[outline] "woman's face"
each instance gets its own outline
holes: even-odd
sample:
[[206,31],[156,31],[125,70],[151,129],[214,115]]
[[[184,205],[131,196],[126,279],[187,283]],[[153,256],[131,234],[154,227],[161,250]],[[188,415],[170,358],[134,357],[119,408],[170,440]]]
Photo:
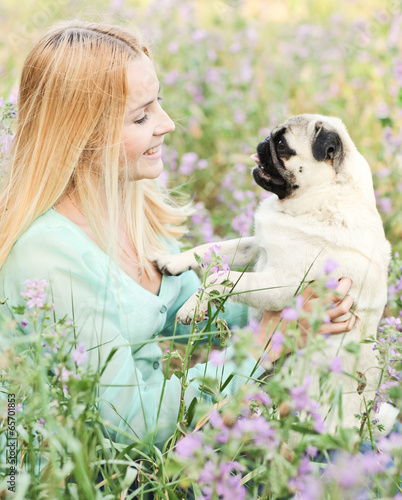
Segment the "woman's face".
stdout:
[[141,54],[128,68],[129,95],[123,127],[121,151],[121,159],[124,159],[124,152],[127,161],[129,181],[133,181],[156,178],[161,174],[163,167],[161,156],[161,149],[165,134],[174,131],[175,125],[159,103],[158,98],[160,87],[153,64],[145,54]]

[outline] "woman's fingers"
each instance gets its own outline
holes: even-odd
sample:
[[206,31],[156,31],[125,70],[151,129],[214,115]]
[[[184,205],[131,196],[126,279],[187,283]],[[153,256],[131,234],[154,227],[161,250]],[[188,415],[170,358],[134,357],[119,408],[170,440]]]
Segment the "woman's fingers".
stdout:
[[350,318],[345,321],[339,322],[332,322],[322,325],[319,330],[319,334],[340,334],[351,330],[356,322],[356,317],[351,313]]
[[342,296],[346,295],[349,291],[352,285],[352,280],[349,278],[341,278],[339,281],[339,283],[336,289],[336,292]]
[[[353,305],[353,299],[350,295],[346,295],[346,297],[331,308],[326,311],[327,316],[331,319],[331,321],[341,317],[348,313],[353,314],[349,311]],[[341,319],[345,319],[347,318],[343,318]]]

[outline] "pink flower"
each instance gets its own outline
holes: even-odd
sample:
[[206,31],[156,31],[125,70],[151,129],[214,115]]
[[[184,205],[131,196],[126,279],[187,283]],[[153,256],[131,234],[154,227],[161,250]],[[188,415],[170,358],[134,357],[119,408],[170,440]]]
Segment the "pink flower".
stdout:
[[331,361],[329,367],[330,371],[334,372],[335,373],[342,373],[342,366],[341,359],[339,356],[335,356]]
[[42,417],[39,421],[38,419],[38,423],[42,425],[46,424],[45,423],[45,421]]
[[299,314],[295,308],[291,307],[285,307],[282,311],[281,316],[284,320],[289,321],[293,321],[299,318]]
[[60,380],[63,381],[68,381],[70,378],[71,371],[70,371],[65,367],[63,366],[61,371]]
[[202,446],[203,442],[201,433],[197,432],[196,433],[190,434],[179,440],[176,446],[176,453],[180,456],[184,458],[189,458],[193,457],[196,450]]
[[42,308],[46,299],[46,295],[45,290],[48,285],[45,279],[42,279],[39,283],[37,279],[35,279],[32,281],[28,279],[25,282],[25,287],[24,291],[20,295],[26,300],[28,300],[27,304],[28,308],[32,308],[36,306]]
[[323,269],[325,274],[329,274],[339,267],[339,263],[334,260],[330,258],[328,258],[325,263]]
[[211,364],[218,367],[221,366],[223,366],[225,362],[224,357],[220,352],[216,350],[212,350],[209,355],[208,359]]
[[271,345],[273,350],[275,351],[279,351],[281,348],[283,344],[284,340],[284,336],[278,329],[273,335],[271,339]]
[[329,277],[327,280],[325,285],[327,289],[336,289],[339,283],[338,280],[332,277]]
[[77,365],[78,366],[82,364],[86,361],[87,357],[87,352],[84,345],[80,342],[77,347],[73,352],[72,355],[72,359]]

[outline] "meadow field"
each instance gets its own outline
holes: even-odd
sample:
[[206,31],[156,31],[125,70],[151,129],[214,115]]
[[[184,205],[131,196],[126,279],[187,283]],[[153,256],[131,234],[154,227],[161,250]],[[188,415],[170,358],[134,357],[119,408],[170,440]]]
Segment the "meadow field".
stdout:
[[[76,0],[1,0],[0,13],[0,180],[4,176],[16,118],[19,74],[28,50],[45,29],[60,19],[77,18],[93,21],[105,21],[139,28],[152,48],[152,55],[161,85],[162,104],[176,124],[175,132],[166,136],[161,184],[191,198],[197,208],[183,241],[184,247],[225,238],[247,236],[253,233],[253,213],[266,194],[254,181],[250,172],[255,163],[249,157],[272,128],[294,114],[316,113],[341,117],[356,145],[371,166],[378,208],[393,255],[389,276],[389,301],[376,339],[371,339],[384,372],[377,392],[367,399],[366,411],[356,417],[356,430],[342,429],[336,437],[327,434],[317,411],[317,402],[308,395],[308,365],[326,340],[315,336],[305,355],[304,379],[293,380],[290,371],[278,372],[259,386],[248,384],[224,405],[221,393],[225,385],[204,381],[219,408],[203,421],[209,410],[202,402],[180,412],[176,434],[159,450],[152,442],[138,442],[128,433],[123,444],[107,440],[106,424],[97,413],[97,385],[100,375],[84,368],[78,347],[65,332],[71,332],[71,322],[52,324],[50,303],[46,302],[46,284],[31,284],[29,290],[42,290],[44,303],[20,305],[16,312],[34,327],[34,334],[22,342],[19,325],[0,319],[1,332],[8,338],[0,352],[0,377],[4,385],[0,432],[0,498],[99,499],[113,498],[204,499],[254,498],[282,500],[292,498],[311,500],[401,499],[402,437],[397,432],[374,443],[373,436],[379,404],[388,400],[402,410],[402,343],[400,334],[402,310],[402,165],[402,5],[401,1],[359,0],[266,0],[88,0],[83,3]],[[185,391],[187,370],[202,335],[210,340],[218,327],[211,319],[202,333],[193,328],[187,346],[178,350],[168,341],[164,362],[172,366]],[[10,468],[5,468],[5,452],[11,453],[7,443],[7,393],[16,395],[14,407],[18,437],[15,492],[9,489]],[[252,325],[231,336],[238,363],[253,336]],[[331,376],[339,370],[338,360],[319,367],[323,394],[331,385]],[[55,365],[79,376],[65,383],[51,371]],[[314,333],[325,309],[318,307],[307,319]],[[340,394],[331,388],[329,401],[342,412]],[[205,274],[223,262],[214,254],[204,267]],[[204,358],[216,363],[210,341],[202,347]],[[289,444],[289,434],[296,429],[302,438],[296,445]],[[328,293],[325,274],[316,287],[321,295]],[[359,344],[345,346],[358,357]],[[299,336],[297,325],[293,326],[293,342]],[[296,303],[288,305],[301,314]],[[49,349],[58,344],[66,349]],[[300,410],[308,416],[302,421]]]

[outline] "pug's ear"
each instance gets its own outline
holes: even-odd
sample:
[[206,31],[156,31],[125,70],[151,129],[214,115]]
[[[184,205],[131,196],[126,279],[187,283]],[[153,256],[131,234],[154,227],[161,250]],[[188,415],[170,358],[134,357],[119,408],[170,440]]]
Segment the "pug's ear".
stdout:
[[341,139],[337,132],[326,129],[323,125],[323,122],[320,121],[315,124],[315,134],[312,145],[312,154],[317,161],[330,161],[337,173],[338,173],[343,157],[343,148]]

